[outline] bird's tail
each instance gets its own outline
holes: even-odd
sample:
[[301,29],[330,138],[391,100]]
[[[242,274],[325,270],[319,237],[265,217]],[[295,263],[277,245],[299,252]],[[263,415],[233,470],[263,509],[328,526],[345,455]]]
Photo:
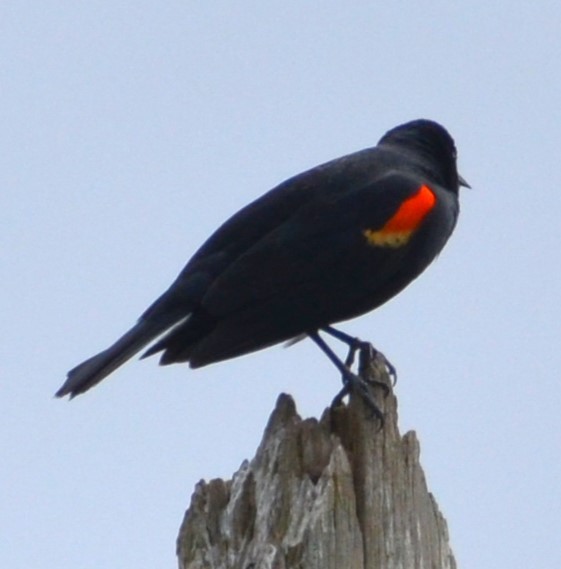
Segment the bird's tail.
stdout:
[[55,397],[63,397],[68,395],[72,398],[90,389],[118,368],[163,332],[170,326],[169,322],[157,322],[141,319],[136,325],[127,332],[110,347],[80,364],[68,372],[66,381],[56,393]]

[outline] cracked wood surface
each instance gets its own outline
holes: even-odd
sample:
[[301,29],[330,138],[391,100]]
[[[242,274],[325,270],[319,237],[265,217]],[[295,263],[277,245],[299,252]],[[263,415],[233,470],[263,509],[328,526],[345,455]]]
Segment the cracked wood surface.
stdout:
[[[397,426],[397,404],[393,394],[377,400],[385,415],[384,427],[370,417],[361,399],[352,396],[349,404],[326,410],[320,420],[300,418],[291,397],[283,394],[279,397],[254,459],[245,461],[229,482],[219,479],[198,483],[180,530],[177,545],[179,569],[456,569],[456,564],[448,542],[447,525],[428,489],[419,461],[419,444],[414,431],[400,436]],[[360,373],[380,378],[379,371],[369,364],[364,364]]]

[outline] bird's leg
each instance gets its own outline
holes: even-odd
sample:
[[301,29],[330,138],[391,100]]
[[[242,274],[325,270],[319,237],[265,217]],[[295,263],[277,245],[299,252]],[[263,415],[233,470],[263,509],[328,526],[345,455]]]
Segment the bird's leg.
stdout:
[[317,331],[308,333],[309,336],[327,356],[338,369],[341,372],[344,384],[342,389],[332,402],[332,406],[336,406],[340,404],[343,398],[352,391],[358,394],[374,417],[380,420],[383,426],[384,417],[382,412],[377,405],[371,395],[368,388],[370,383],[366,381],[360,376],[353,373],[346,364],[342,362],[326,343],[319,335]]
[[[371,359],[380,358],[390,378],[393,385],[395,386],[397,379],[397,372],[395,368],[382,352],[378,351],[370,342],[363,341],[358,338],[347,334],[331,326],[324,326],[321,330],[345,343],[349,346],[349,351],[344,364],[349,368],[353,365],[355,358],[357,352],[367,353]],[[383,382],[379,382],[370,380],[371,383],[381,386],[387,396],[389,392],[388,386]]]

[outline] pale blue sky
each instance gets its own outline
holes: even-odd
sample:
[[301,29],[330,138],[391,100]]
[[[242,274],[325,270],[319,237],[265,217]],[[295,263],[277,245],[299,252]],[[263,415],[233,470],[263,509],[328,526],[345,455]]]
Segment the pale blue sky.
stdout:
[[560,291],[561,286],[559,157],[561,142],[560,2],[318,2],[31,1],[0,5],[0,210],[4,218],[0,227],[3,331],[0,412],[0,562],[3,567],[74,569],[175,567],[175,537],[195,484],[200,478],[229,477],[254,451],[279,391],[291,392],[304,415],[319,415],[339,387],[337,373],[314,345],[305,341],[286,351],[279,347],[196,371],[180,366],[158,368],[154,359],[129,364],[95,390],[69,403],[51,398],[68,369],[116,339],[169,283],[204,239],[229,215],[285,178],[325,160],[375,144],[386,129],[420,116],[441,121],[457,140],[461,173],[475,189],[463,191],[459,227],[437,262],[409,289],[382,309],[344,325],[344,330],[373,341],[399,369],[400,428],[417,430],[429,485],[446,517],[460,567],[558,568],[561,564],[561,526]]

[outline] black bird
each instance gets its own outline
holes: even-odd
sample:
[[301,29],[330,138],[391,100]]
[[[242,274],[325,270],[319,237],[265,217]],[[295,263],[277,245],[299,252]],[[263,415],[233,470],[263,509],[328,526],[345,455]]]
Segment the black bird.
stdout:
[[147,345],[156,340],[143,357],[161,352],[160,364],[187,362],[193,368],[232,358],[305,335],[311,337],[337,365],[344,377],[345,393],[356,378],[328,347],[317,332],[324,331],[353,346],[353,338],[331,327],[333,323],[347,320],[377,308],[405,288],[432,262],[446,243],[455,226],[459,211],[458,192],[461,185],[468,186],[457,173],[455,144],[446,129],[431,120],[416,120],[392,129],[384,135],[376,146],[336,159],[288,179],[232,216],[202,245],[166,292],[144,312],[135,325],[111,346],[72,369],[56,396],[76,396],[93,387]]

